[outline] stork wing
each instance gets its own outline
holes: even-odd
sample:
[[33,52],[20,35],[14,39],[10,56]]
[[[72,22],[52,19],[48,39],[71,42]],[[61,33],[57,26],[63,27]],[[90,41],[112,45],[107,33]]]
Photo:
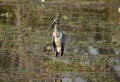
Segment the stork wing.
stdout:
[[61,30],[62,33],[61,34],[62,39],[61,37],[62,43],[64,45],[65,45],[65,41],[64,34]]

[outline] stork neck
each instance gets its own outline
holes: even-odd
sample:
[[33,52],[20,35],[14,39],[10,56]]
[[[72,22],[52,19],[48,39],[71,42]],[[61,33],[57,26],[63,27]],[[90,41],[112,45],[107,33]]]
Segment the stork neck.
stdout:
[[58,29],[58,24],[56,24],[54,30],[55,31],[59,30]]

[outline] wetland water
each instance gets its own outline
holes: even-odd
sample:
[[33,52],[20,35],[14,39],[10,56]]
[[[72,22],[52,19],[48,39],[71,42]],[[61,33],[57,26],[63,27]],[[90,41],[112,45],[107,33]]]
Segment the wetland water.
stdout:
[[[1,61],[0,59],[1,65],[0,63],[1,68],[0,73],[1,71],[1,75],[0,77],[1,81],[16,82],[22,82],[20,81],[27,82],[93,82],[98,81],[102,82],[103,80],[104,79],[111,82],[117,82],[115,78],[113,77],[119,78],[119,52],[119,47],[113,48],[109,45],[101,40],[100,43],[95,42],[95,46],[94,44],[89,44],[89,40],[82,41],[81,37],[75,37],[71,35],[67,36],[66,37],[68,45],[65,45],[65,54],[63,57],[59,57],[57,58],[53,55],[52,50],[48,51],[47,51],[46,47],[51,45],[49,34],[45,34],[47,30],[41,32],[44,33],[40,35],[41,31],[40,29],[38,30],[36,29],[34,33],[28,32],[28,35],[17,36],[17,33],[16,36],[17,37],[14,41],[12,35],[6,38],[2,45],[3,49],[7,48],[5,51],[1,50]],[[13,47],[11,49],[11,45],[7,45],[10,43],[6,42],[10,39],[9,38],[11,38],[14,42],[9,42],[11,43]],[[32,73],[30,77],[29,75],[29,71],[33,71],[33,75]],[[111,66],[114,73],[110,74]],[[53,71],[53,74],[52,72],[48,74],[49,73],[43,72],[46,71]],[[46,36],[47,36],[48,43],[45,43],[46,42]],[[101,46],[101,43],[106,45],[106,46]],[[112,58],[112,57],[114,53],[115,58]],[[19,70],[20,74],[16,74]],[[55,73],[59,73],[60,70],[61,72],[62,73],[58,74]],[[41,70],[42,74],[38,72]],[[12,34],[15,31],[11,31]],[[83,39],[85,39],[89,36],[87,36]],[[115,53],[115,50],[117,50],[117,53]],[[12,70],[6,70],[8,69],[14,69]],[[83,72],[87,72],[84,75]],[[95,39],[94,35],[93,34],[93,38]],[[47,44],[48,45],[44,45],[43,43]],[[19,30],[18,32],[22,34]],[[27,37],[27,42],[25,42]],[[107,70],[109,71],[105,72],[103,72]],[[40,40],[42,39],[43,41]],[[22,41],[24,42],[19,42]],[[24,71],[26,72],[21,72]],[[115,77],[114,75],[115,72]]]
[[[72,8],[72,6],[59,5],[55,7],[48,5],[47,9],[41,8],[40,9],[40,5],[36,5],[31,4],[31,1],[35,0],[30,0],[30,1],[30,5],[19,5],[14,6],[17,8],[12,7],[8,6],[3,6],[0,8],[2,12],[0,16],[2,16],[0,20],[0,82],[120,82],[120,35],[119,37],[120,30],[119,26],[120,26],[119,22],[110,20],[106,22],[107,18],[112,19],[113,16],[110,16],[113,11],[108,9],[93,9],[79,8]],[[45,28],[48,27],[55,15],[56,14],[52,11],[57,11],[62,13],[63,17],[62,18],[61,27],[65,34],[66,45],[65,46],[65,56],[56,58],[53,55],[51,46],[52,44],[51,37],[52,31]],[[9,11],[13,14],[13,18],[9,17],[3,17],[10,15],[5,11]],[[15,27],[7,25],[5,23],[12,25],[16,25]],[[19,28],[20,23],[24,26]],[[3,18],[3,23],[5,24],[1,24]],[[12,24],[14,21],[16,24]],[[16,11],[13,13],[11,12]],[[18,8],[21,7],[21,9]]]
[[68,72],[64,72],[61,77],[46,77],[38,79],[29,79],[29,81],[27,82],[87,82],[84,78],[80,78],[82,77],[78,74],[77,75],[74,73]]

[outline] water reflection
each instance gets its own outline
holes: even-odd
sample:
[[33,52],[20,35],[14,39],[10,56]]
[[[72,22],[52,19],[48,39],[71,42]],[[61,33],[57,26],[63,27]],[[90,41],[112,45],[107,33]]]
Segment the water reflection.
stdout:
[[88,48],[88,50],[89,54],[94,55],[98,55],[99,53],[98,49],[93,47],[93,46],[90,45]]
[[79,77],[69,78],[59,78],[49,77],[45,77],[47,78],[34,79],[29,79],[29,81],[27,82],[88,82],[84,80]]
[[26,78],[28,79],[27,82],[87,82],[85,79],[80,76],[78,76],[80,75],[72,72],[64,72],[64,74],[63,72],[61,76],[51,77],[47,77],[37,78],[39,79],[35,78]]
[[75,78],[62,78],[61,82],[88,82],[82,79],[80,78],[82,77],[77,77]]
[[112,58],[110,59],[112,63],[113,63],[115,64],[111,66],[111,73],[114,73],[115,74],[115,78],[119,81],[120,81],[120,58]]

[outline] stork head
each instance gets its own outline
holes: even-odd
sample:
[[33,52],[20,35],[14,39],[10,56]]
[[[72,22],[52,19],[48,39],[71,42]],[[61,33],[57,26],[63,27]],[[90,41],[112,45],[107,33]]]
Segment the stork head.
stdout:
[[58,27],[60,20],[60,15],[58,15],[54,20],[50,26],[49,28],[51,28],[55,25],[57,25]]

